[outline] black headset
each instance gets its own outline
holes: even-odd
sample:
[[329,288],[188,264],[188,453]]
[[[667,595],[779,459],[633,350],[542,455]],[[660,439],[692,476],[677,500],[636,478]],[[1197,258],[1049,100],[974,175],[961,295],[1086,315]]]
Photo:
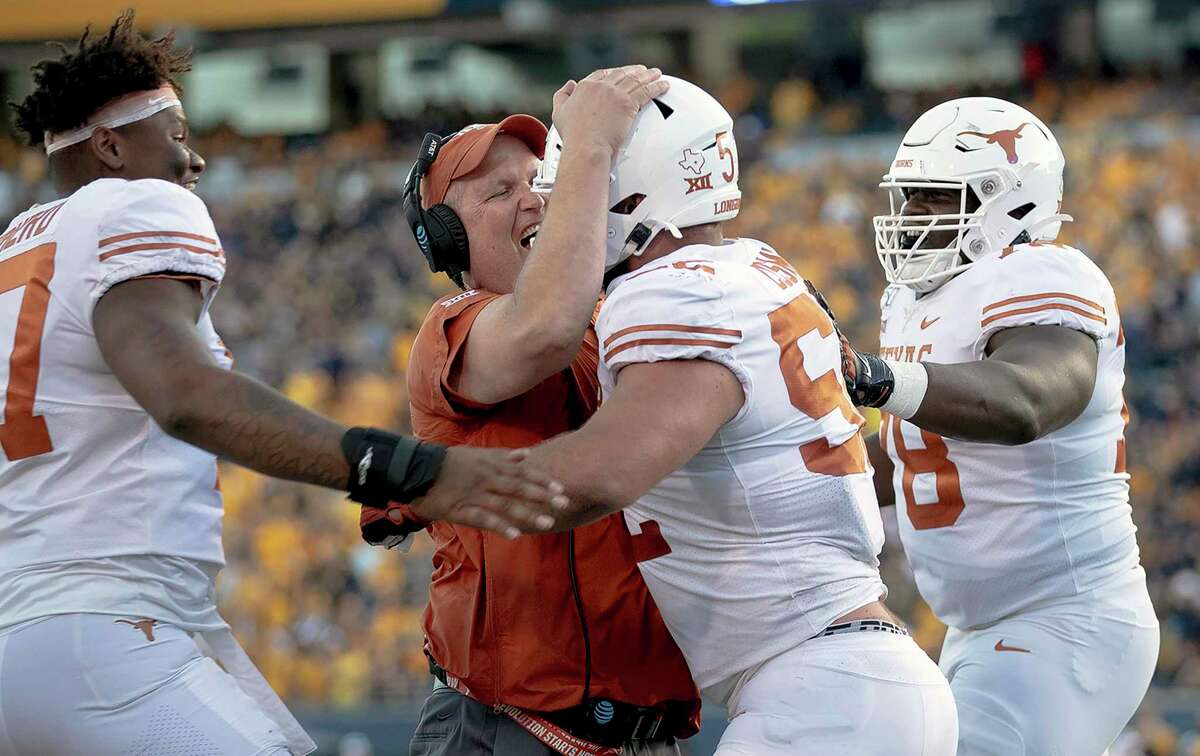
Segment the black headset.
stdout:
[[423,139],[417,159],[407,177],[403,193],[403,208],[406,219],[423,254],[433,272],[444,272],[458,285],[465,288],[461,274],[469,268],[469,244],[467,232],[460,218],[450,206],[440,203],[423,210],[421,195],[421,181],[436,158],[440,147],[449,140],[428,132]]

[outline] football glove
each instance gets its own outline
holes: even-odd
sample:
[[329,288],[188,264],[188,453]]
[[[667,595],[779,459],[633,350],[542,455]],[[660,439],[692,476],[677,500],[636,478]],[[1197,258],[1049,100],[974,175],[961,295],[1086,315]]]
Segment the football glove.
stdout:
[[[362,506],[360,514],[360,531],[363,538],[370,545],[391,548],[401,545],[408,536],[425,528],[429,523],[416,515],[407,505],[392,503],[385,509]],[[394,521],[388,514],[398,513],[402,519],[398,522]]]
[[879,407],[886,403],[896,385],[892,368],[881,358],[873,353],[856,351],[840,329],[837,319],[826,299],[807,279],[806,284],[809,291],[831,320],[840,344],[842,377],[849,395],[856,406]]

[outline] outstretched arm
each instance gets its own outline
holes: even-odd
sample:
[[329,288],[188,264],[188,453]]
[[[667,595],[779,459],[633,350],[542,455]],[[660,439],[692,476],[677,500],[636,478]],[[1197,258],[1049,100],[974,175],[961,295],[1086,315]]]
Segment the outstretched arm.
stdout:
[[[891,363],[871,354],[850,351],[846,379],[854,402],[896,412],[898,406],[920,402],[907,419],[915,425],[943,436],[968,441],[1012,445],[1026,444],[1067,425],[1080,415],[1090,400],[1096,381],[1098,350],[1095,340],[1085,333],[1061,326],[1032,325],[1002,330],[990,338],[983,361],[954,364],[922,363]],[[912,391],[923,381],[928,381],[922,396]]]
[[942,435],[966,440],[1011,444],[1027,443],[1063,427],[1080,415],[1089,402],[1096,381],[1098,352],[1096,342],[1086,334],[1060,326],[1029,326],[1000,331],[990,340],[984,361],[949,365],[929,364],[930,389],[912,421],[918,426]]
[[298,405],[253,378],[220,367],[196,329],[202,303],[194,286],[181,280],[138,279],[115,286],[97,304],[93,318],[102,355],[124,387],[169,435],[270,476],[344,490],[348,490],[350,470],[340,446],[346,428]]
[[[354,470],[342,445],[348,429],[294,403],[259,381],[217,365],[196,327],[202,304],[198,288],[190,281],[143,277],[110,288],[95,307],[93,321],[101,353],[122,385],[168,435],[267,475],[345,491],[352,489],[352,472],[360,482],[369,464]],[[424,496],[413,501],[413,509],[426,520],[443,519],[515,535],[517,530],[540,533],[553,521],[545,515],[558,492],[557,486],[515,456],[493,450],[455,449],[426,470],[437,480]],[[385,495],[402,490],[389,475],[374,493]],[[410,474],[421,472],[409,466]]]
[[696,454],[741,407],[745,398],[740,382],[728,368],[706,359],[631,364],[620,371],[616,388],[593,417],[580,430],[560,436],[531,450],[530,461],[563,484],[572,502],[561,515],[559,528],[583,525],[628,506]]

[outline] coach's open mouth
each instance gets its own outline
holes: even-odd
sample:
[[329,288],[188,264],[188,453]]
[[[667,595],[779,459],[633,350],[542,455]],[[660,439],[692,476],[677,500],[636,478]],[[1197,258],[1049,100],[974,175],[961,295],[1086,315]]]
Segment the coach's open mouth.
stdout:
[[536,223],[525,230],[525,232],[521,237],[519,243],[521,247],[527,251],[531,249],[536,238],[537,234],[540,229],[540,223]]

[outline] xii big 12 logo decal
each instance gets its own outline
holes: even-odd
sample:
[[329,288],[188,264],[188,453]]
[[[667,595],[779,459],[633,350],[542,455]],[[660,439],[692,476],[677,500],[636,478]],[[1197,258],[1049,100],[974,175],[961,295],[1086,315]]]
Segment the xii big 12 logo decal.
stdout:
[[703,173],[705,162],[703,154],[688,148],[683,151],[682,159],[678,163],[683,170],[695,174],[694,176],[682,176],[687,187],[685,194],[690,194],[697,191],[712,189],[711,172]]

